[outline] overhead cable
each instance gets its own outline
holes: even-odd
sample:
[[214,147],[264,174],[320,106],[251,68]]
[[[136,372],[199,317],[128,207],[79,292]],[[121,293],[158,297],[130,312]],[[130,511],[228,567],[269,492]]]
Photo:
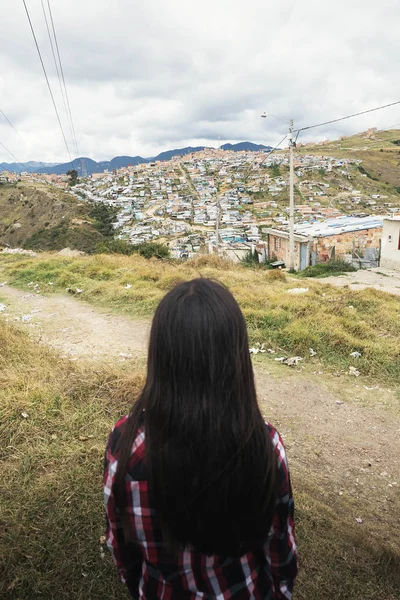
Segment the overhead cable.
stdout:
[[61,59],[57,37],[51,8],[50,4],[50,0],[47,0],[47,3],[51,21],[52,27],[55,43],[58,59],[59,60],[60,70],[64,87],[65,92],[65,96],[68,109],[68,113],[72,131],[75,148],[78,156],[79,156],[79,150],[76,135],[70,104],[69,99],[67,88],[65,80],[64,71]]
[[16,163],[24,167],[28,172],[32,173],[32,172],[27,165],[20,161],[18,159],[2,142],[0,142],[0,146],[2,146],[13,158]]
[[53,94],[49,81],[42,57],[29,13],[25,0],[23,2],[29,23],[34,40],[41,64],[46,81],[52,101],[57,118],[61,131],[64,142],[69,156],[70,162],[72,162],[70,151],[68,145],[64,131],[58,111]]
[[369,113],[400,104],[400,100],[392,103],[374,108],[356,113],[343,117],[317,124],[301,128],[295,130],[295,132],[299,132],[315,128],[334,123],[349,119],[358,116],[363,115]]
[[[12,123],[3,111],[0,108],[0,112],[11,127],[21,140],[22,140],[26,147],[28,147],[28,145],[26,141]],[[41,161],[37,161],[41,166],[42,164],[42,168],[46,169],[46,167]]]

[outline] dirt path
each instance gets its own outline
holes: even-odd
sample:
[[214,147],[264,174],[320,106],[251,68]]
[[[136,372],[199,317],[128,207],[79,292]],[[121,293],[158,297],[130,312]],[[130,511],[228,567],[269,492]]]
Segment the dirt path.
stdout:
[[7,308],[1,313],[3,317],[28,329],[30,334],[37,337],[50,346],[54,347],[64,355],[92,360],[102,359],[123,360],[145,353],[149,331],[149,322],[144,320],[135,320],[101,311],[73,298],[60,295],[44,296],[33,293],[26,293],[11,287],[6,286],[0,288],[0,300]]
[[[338,511],[346,512],[351,505],[350,519],[362,518],[364,525],[381,537],[390,536],[399,513],[400,469],[400,426],[397,413],[381,406],[383,398],[390,397],[395,402],[395,392],[376,388],[366,392],[359,380],[345,395],[339,393],[340,379],[329,388],[315,379],[274,362],[269,364],[256,356],[255,367],[258,393],[265,416],[280,429],[286,443],[294,477],[308,477],[309,481],[329,496],[329,504]],[[0,288],[0,302],[7,306],[0,313],[0,317],[28,330],[30,334],[74,359],[122,361],[144,355],[148,338],[149,322],[114,315],[90,306],[74,298],[59,295],[45,296],[23,292],[7,286]],[[366,406],[356,404],[356,397],[361,391],[377,400]]]
[[340,287],[348,286],[352,289],[358,290],[370,287],[393,294],[400,295],[400,272],[399,272],[379,267],[366,270],[361,270],[354,272],[350,272],[345,275],[329,277],[319,280]]

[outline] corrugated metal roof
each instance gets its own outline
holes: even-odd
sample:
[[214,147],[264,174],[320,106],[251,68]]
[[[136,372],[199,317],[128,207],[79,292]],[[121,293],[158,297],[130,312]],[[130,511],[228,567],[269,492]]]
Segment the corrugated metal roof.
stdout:
[[325,220],[321,222],[308,223],[295,225],[295,232],[298,234],[315,237],[321,237],[335,235],[347,232],[363,230],[373,228],[378,228],[383,226],[383,217],[378,216],[356,217],[350,217],[344,216]]

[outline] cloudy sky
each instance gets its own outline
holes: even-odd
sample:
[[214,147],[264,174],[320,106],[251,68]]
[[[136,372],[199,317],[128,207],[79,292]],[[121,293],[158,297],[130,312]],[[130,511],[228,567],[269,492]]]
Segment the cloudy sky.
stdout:
[[[52,8],[80,155],[102,160],[118,155],[152,156],[163,150],[201,144],[217,147],[221,143],[247,140],[273,145],[279,143],[288,128],[275,118],[260,119],[261,112],[268,111],[286,119],[293,118],[298,128],[400,100],[399,62],[400,58],[399,0],[338,0],[331,2],[316,0],[141,0],[50,0]],[[68,156],[36,50],[22,0],[2,0],[0,55],[0,107],[19,133],[19,137],[0,113],[0,141],[21,160],[64,161]],[[329,139],[358,132],[372,126],[386,128],[400,124],[400,110],[398,106],[305,133],[299,141]],[[26,0],[71,151],[75,156],[52,56],[40,0]],[[13,162],[12,158],[0,145],[0,161]]]

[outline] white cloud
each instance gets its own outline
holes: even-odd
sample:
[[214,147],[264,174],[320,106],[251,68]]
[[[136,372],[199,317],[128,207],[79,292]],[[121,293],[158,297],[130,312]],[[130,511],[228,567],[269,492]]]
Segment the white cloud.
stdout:
[[[163,150],[191,144],[246,140],[275,144],[283,137],[287,127],[276,119],[260,120],[260,113],[266,110],[288,119],[293,117],[297,126],[309,125],[400,99],[397,66],[400,47],[398,32],[398,0],[338,0],[332,4],[315,0],[268,2],[257,0],[207,0],[197,3],[180,0],[149,0],[145,2],[92,0],[60,0],[51,2],[81,155],[103,160],[118,155],[153,155]],[[0,44],[0,106],[27,142],[23,143],[0,115],[0,140],[22,160],[39,159],[49,161],[68,160],[22,3],[13,3],[2,15],[2,36]],[[357,132],[371,126],[386,127],[400,122],[399,106],[303,134],[302,141],[325,139]],[[27,0],[28,5],[68,139],[69,133],[39,1]],[[10,162],[12,158],[0,147],[0,160]]]

